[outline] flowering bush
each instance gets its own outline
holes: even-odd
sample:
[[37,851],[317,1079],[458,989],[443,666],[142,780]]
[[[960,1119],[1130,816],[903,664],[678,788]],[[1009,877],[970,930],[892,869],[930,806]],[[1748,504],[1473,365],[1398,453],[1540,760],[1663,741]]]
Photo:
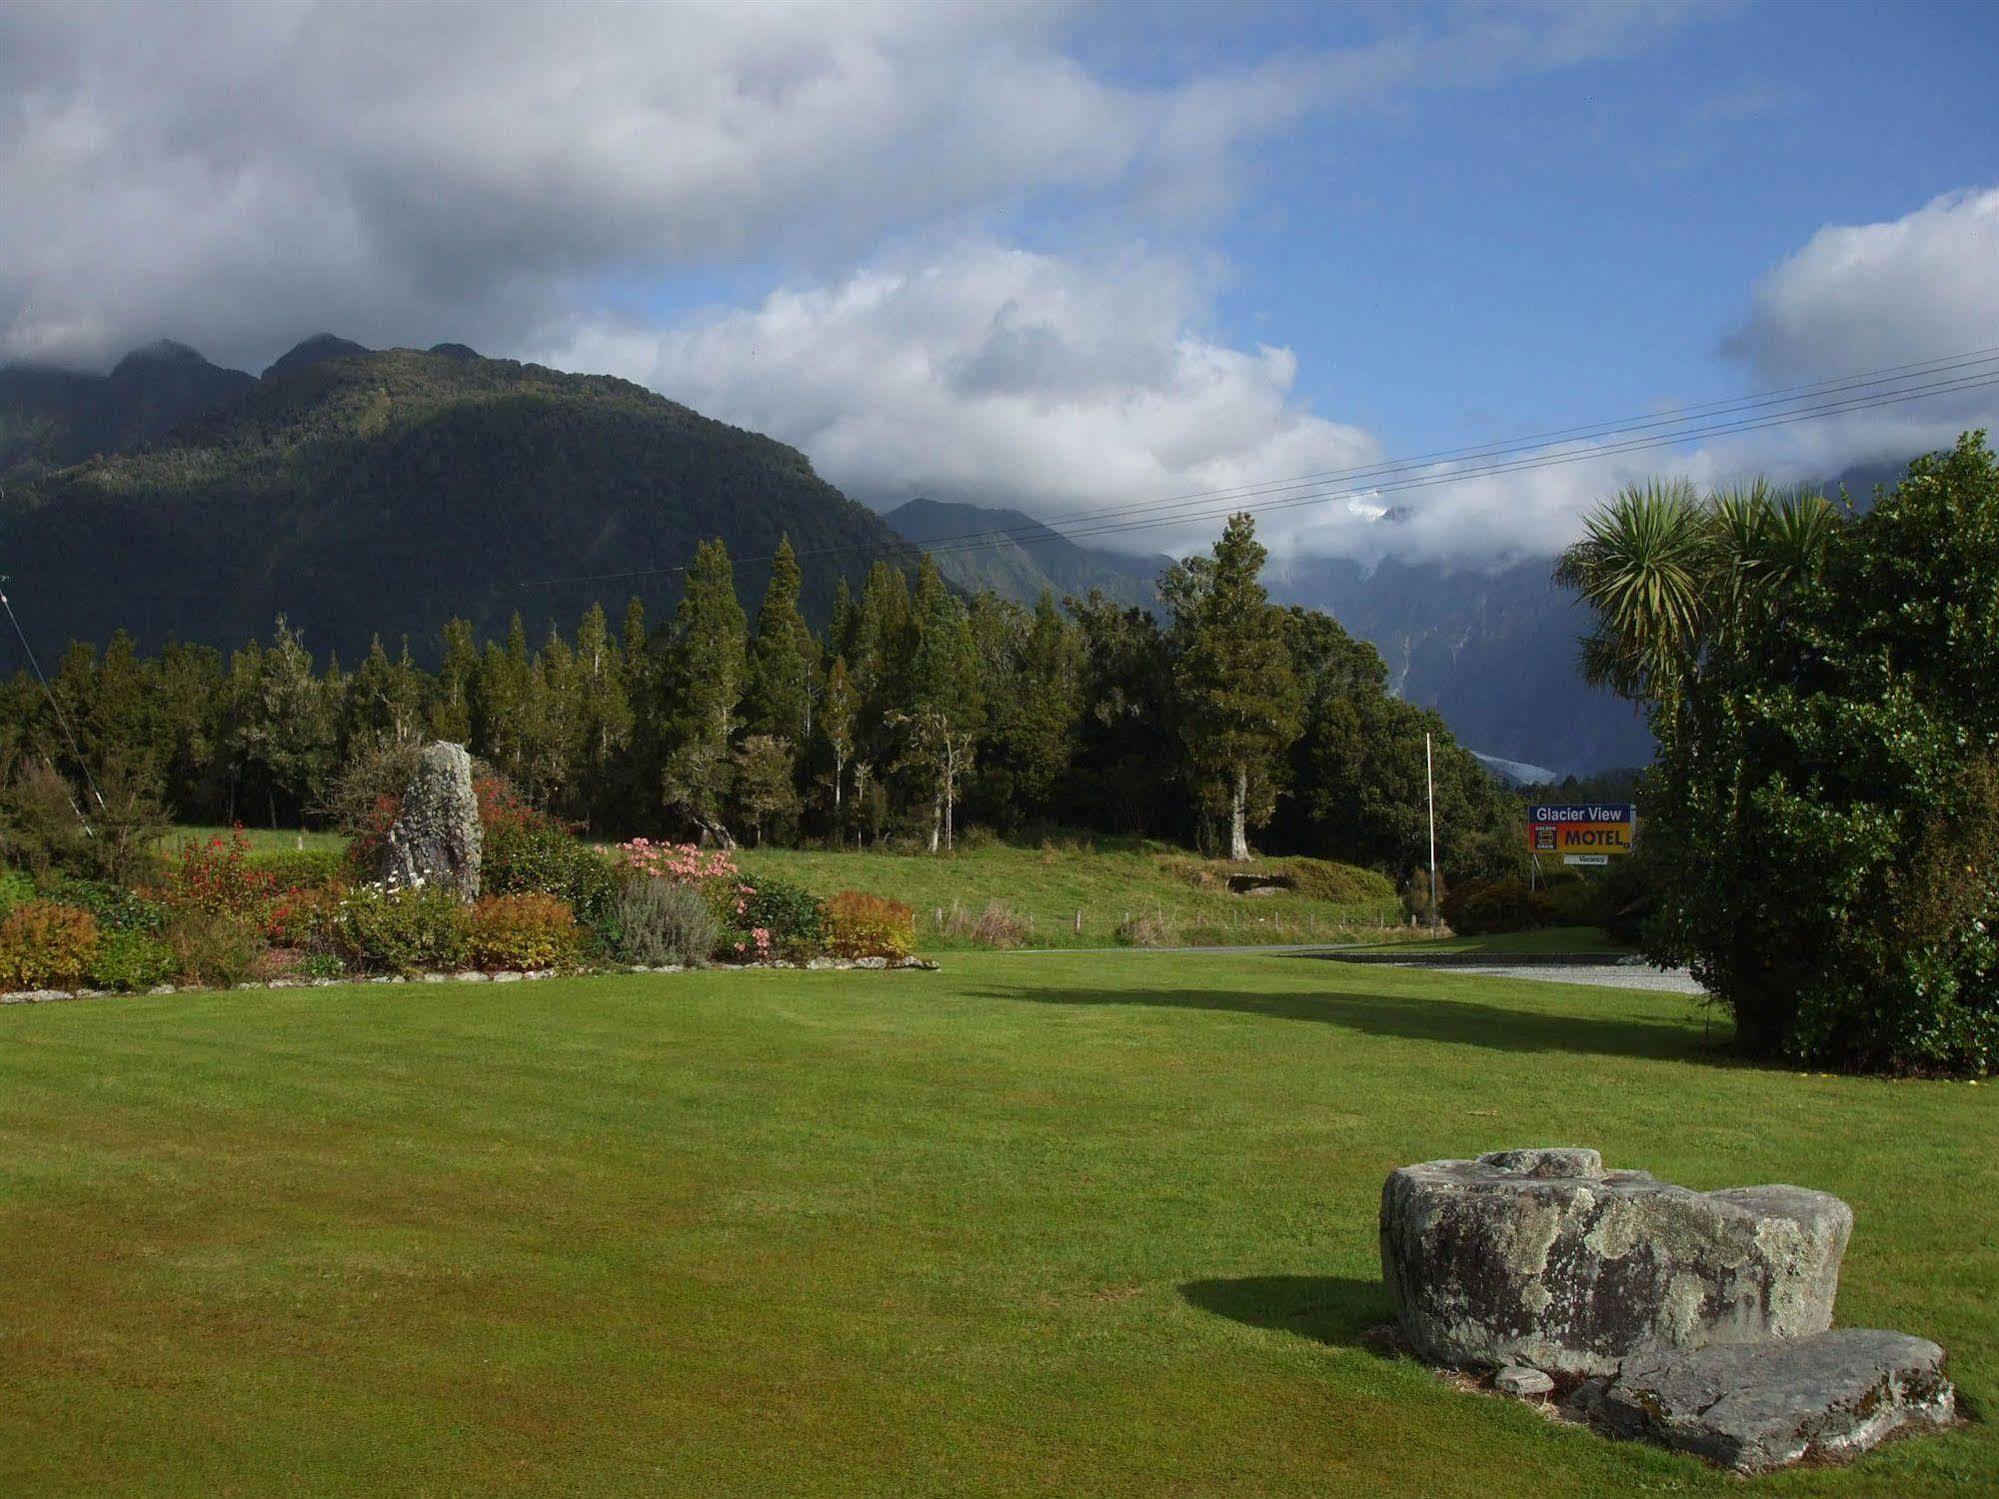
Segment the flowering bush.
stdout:
[[85,978],[96,959],[100,940],[97,923],[89,911],[45,900],[30,900],[14,908],[0,923],[0,982],[10,989],[59,988],[74,986]]
[[331,925],[337,954],[358,970],[407,973],[460,967],[465,957],[467,910],[451,892],[439,887],[393,891],[364,886],[346,892]]
[[846,959],[877,957],[899,960],[910,955],[915,941],[914,916],[910,906],[864,893],[848,891],[837,894],[827,903],[826,922],[829,948],[835,956]]
[[233,827],[227,840],[219,833],[204,841],[192,838],[183,840],[176,854],[168,858],[157,898],[173,912],[259,914],[274,894],[276,881],[270,874],[249,864],[249,843],[240,824]]
[[553,896],[535,891],[481,898],[471,909],[467,937],[468,956],[475,966],[491,970],[535,970],[568,965],[576,960],[579,948],[579,932],[570,906]]
[[262,928],[265,939],[275,946],[309,952],[329,952],[335,947],[335,929],[345,889],[338,885],[322,884],[306,888],[288,890],[276,896],[265,915]]
[[736,951],[748,954],[753,948],[758,961],[767,961],[775,952],[793,961],[817,955],[824,950],[826,905],[818,896],[798,885],[772,877],[745,875],[746,894],[740,894],[735,925],[743,929],[731,935]]
[[654,843],[640,836],[617,846],[617,861],[622,868],[683,885],[695,885],[717,880],[735,880],[741,875],[732,853],[726,850],[705,850],[694,844]]

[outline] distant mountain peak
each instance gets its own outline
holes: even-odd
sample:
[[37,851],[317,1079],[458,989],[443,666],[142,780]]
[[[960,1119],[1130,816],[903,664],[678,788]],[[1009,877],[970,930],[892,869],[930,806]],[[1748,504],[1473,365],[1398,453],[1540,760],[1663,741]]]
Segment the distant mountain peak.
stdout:
[[210,362],[199,352],[185,343],[164,338],[129,351],[114,368],[111,377],[116,378],[120,371],[130,371],[138,367],[164,365],[191,365],[211,367]]
[[481,358],[477,351],[462,343],[452,342],[441,342],[430,347],[426,352],[437,356],[462,360],[475,360]]
[[262,378],[266,380],[290,374],[332,359],[365,354],[373,352],[363,345],[328,333],[319,333],[302,340],[262,372]]

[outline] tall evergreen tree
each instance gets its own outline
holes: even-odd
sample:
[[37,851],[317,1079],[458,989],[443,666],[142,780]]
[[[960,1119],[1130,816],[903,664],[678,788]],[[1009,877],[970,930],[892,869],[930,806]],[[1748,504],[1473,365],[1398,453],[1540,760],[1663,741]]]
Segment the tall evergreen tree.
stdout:
[[442,630],[442,657],[427,712],[432,738],[462,745],[471,743],[474,736],[473,701],[480,670],[479,654],[472,624],[463,618],[452,618]]
[[978,691],[978,671],[972,633],[965,608],[950,592],[928,554],[921,563],[916,604],[917,640],[909,671],[908,706],[891,710],[887,720],[902,731],[902,752],[897,766],[910,773],[919,794],[928,798],[931,810],[929,851],[955,847],[955,809],[960,787],[972,768],[975,745],[984,725],[984,705]]
[[725,821],[732,771],[730,755],[747,671],[746,621],[734,591],[732,565],[722,540],[702,542],[688,571],[686,589],[673,622],[670,669],[675,710],[662,782],[664,799],[724,847],[735,846]]
[[802,577],[788,537],[781,537],[773,560],[771,578],[758,615],[755,637],[751,647],[747,685],[741,710],[746,731],[785,738],[794,748],[809,742],[819,673],[818,648],[799,608]]
[[1193,557],[1167,571],[1161,589],[1174,615],[1174,683],[1182,742],[1207,806],[1227,808],[1229,859],[1249,860],[1248,829],[1265,821],[1273,808],[1283,753],[1300,732],[1299,692],[1286,642],[1284,612],[1271,605],[1258,577],[1268,552],[1255,538],[1252,516],[1242,512],[1229,520],[1210,557]]

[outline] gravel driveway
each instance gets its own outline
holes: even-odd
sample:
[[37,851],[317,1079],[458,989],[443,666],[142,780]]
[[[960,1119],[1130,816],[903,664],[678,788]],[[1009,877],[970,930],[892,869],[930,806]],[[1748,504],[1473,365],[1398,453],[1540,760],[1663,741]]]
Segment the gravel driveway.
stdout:
[[1591,965],[1565,964],[1490,966],[1451,965],[1448,969],[1413,963],[1399,966],[1431,967],[1433,971],[1611,987],[1619,987],[1699,996],[1704,991],[1685,968],[1663,970],[1641,965]]

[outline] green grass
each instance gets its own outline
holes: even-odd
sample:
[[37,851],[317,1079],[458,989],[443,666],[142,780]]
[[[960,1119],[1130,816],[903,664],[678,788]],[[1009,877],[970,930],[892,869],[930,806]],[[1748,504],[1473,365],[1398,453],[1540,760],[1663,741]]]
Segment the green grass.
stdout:
[[[1788,1180],[1839,1192],[1858,1214],[1838,1304],[1842,1323],[1896,1327],[1943,1341],[1970,1409],[1999,1409],[1999,1176],[1990,1088],[1807,1076],[1728,1065],[1707,1052],[1687,1003],[1655,995],[1275,957],[952,957],[941,974],[755,972],[172,996],[0,1009],[0,1494],[863,1494],[898,1493],[1597,1495],[1745,1492],[1692,1460],[1553,1426],[1520,1405],[1458,1393],[1419,1367],[1365,1352],[1359,1334],[1385,1316],[1374,1225],[1381,1177],[1396,1164],[1520,1144],[1579,1143],[1699,1187]],[[1757,1481],[1757,1494],[1913,1495],[1999,1491],[1999,1441],[1984,1421],[1835,1468]]]
[[1270,859],[1249,866],[1251,870],[1284,871],[1310,866],[1324,872],[1340,871],[1361,892],[1346,900],[1318,900],[1292,890],[1254,896],[1230,893],[1226,879],[1244,870],[1220,860],[1204,860],[1166,844],[1125,840],[1088,840],[1041,848],[994,843],[944,856],[769,849],[741,851],[742,866],[792,880],[825,897],[849,888],[905,902],[915,910],[922,945],[949,950],[980,945],[955,928],[954,913],[968,923],[994,901],[1031,925],[1030,948],[1114,947],[1118,929],[1128,917],[1158,917],[1170,943],[1242,945],[1370,940],[1403,935],[1399,904],[1387,883],[1367,872],[1311,860]]
[[[295,850],[301,847],[314,851],[339,851],[346,847],[348,840],[344,835],[334,832],[245,826],[243,831],[251,853],[266,853]],[[183,839],[191,837],[204,841],[215,835],[227,837],[231,830],[225,826],[178,826],[162,842],[167,851],[176,848]]]
[[1425,945],[1424,950],[1430,952],[1489,953],[1496,955],[1534,955],[1627,952],[1630,948],[1597,927],[1577,926],[1549,928],[1517,932],[1445,938]]

